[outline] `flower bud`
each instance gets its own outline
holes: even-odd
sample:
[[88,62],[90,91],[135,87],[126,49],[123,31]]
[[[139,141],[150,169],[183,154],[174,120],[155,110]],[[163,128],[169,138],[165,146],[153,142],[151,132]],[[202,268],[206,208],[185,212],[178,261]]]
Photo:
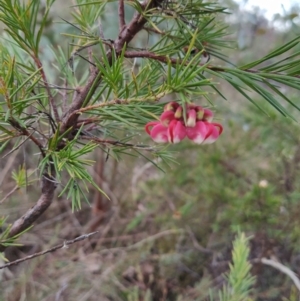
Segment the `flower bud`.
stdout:
[[164,106],[164,112],[169,111],[175,111],[180,105],[176,102],[173,101],[168,103]]
[[158,121],[153,121],[155,122],[150,122],[146,124],[145,129],[146,131],[156,143],[168,143],[168,137],[167,128]]
[[194,127],[196,124],[196,111],[194,109],[190,109],[192,110],[189,110],[186,124],[187,127]]
[[201,106],[197,106],[195,109],[197,113],[196,117],[197,121],[202,121],[204,116],[204,112],[205,112],[203,108]]
[[206,123],[208,130],[208,132],[203,143],[204,144],[210,144],[215,142],[222,133],[223,132],[223,128],[221,124],[215,123],[203,122]]
[[180,106],[176,109],[174,117],[177,119],[181,119],[183,115],[182,112],[183,114],[183,110],[182,106]]
[[175,119],[174,115],[176,114],[172,111],[166,111],[162,113],[160,117],[161,123],[166,126],[173,120]]
[[208,110],[209,109],[204,109],[203,121],[206,121],[211,122],[213,119],[213,115],[212,111]]

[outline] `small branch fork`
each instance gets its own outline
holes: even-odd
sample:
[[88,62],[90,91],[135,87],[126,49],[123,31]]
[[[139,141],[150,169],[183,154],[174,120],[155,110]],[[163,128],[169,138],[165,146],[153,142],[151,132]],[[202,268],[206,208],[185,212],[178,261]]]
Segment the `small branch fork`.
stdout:
[[23,135],[28,137],[28,139],[32,140],[34,144],[36,144],[40,150],[42,155],[45,156],[45,154],[43,146],[33,135],[34,134],[33,132],[31,133],[28,132],[27,129],[23,128],[18,122],[12,119],[11,118],[10,123],[18,132],[19,132]]
[[96,231],[86,234],[82,235],[72,240],[68,240],[66,241],[62,244],[56,246],[44,251],[38,252],[20,259],[10,262],[4,265],[0,266],[0,269],[3,269],[20,263],[31,259],[40,256],[45,255],[45,254],[53,252],[59,249],[67,248],[67,246],[80,241],[87,239],[92,236],[98,233],[100,231]]

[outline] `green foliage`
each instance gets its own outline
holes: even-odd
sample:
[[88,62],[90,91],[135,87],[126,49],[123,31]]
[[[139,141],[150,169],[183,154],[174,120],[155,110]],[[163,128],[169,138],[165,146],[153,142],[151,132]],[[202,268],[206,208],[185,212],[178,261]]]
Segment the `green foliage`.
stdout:
[[51,7],[55,0],[47,0],[45,3],[45,7],[43,7],[43,15],[40,14],[41,2],[39,1],[28,1],[30,2],[14,0],[13,1],[7,0],[3,0],[1,4],[0,11],[0,21],[6,25],[6,29],[5,29],[20,47],[33,57],[38,56],[39,52],[39,43],[43,33],[44,28],[46,24],[48,17],[49,11]]
[[[110,195],[93,176],[91,170],[96,161],[90,158],[99,147],[105,154],[105,165],[114,160],[128,164],[125,174],[130,174],[132,160],[151,162],[159,169],[168,172],[167,176],[137,183],[135,200],[145,203],[145,212],[135,212],[135,205],[128,193],[117,205],[123,206],[120,215],[127,220],[116,232],[129,234],[148,230],[149,219],[153,231],[172,229],[182,234],[180,238],[169,237],[161,241],[152,240],[148,247],[138,243],[127,249],[126,260],[122,258],[116,265],[148,259],[161,270],[156,279],[162,275],[169,281],[179,271],[185,270],[175,280],[173,299],[189,300],[189,293],[179,290],[187,286],[191,288],[197,301],[208,297],[205,291],[212,286],[211,277],[204,275],[205,265],[210,259],[211,254],[219,251],[217,243],[225,248],[230,237],[230,231],[239,228],[254,233],[264,230],[270,238],[280,241],[286,239],[295,250],[299,247],[300,235],[299,228],[299,129],[297,124],[273,112],[273,107],[284,116],[295,117],[299,112],[298,98],[291,96],[291,88],[300,91],[299,72],[299,38],[294,38],[261,58],[236,66],[234,59],[225,56],[225,49],[235,46],[228,39],[228,28],[221,16],[227,11],[218,4],[200,1],[149,1],[145,7],[138,1],[125,1],[125,20],[134,12],[140,15],[135,25],[145,24],[131,34],[121,28],[116,36],[109,31],[111,12],[115,20],[118,1],[90,1],[78,0],[71,8],[71,17],[63,21],[65,27],[51,22],[54,1],[16,1],[0,0],[0,20],[5,27],[0,48],[0,155],[7,157],[20,149],[29,153],[12,174],[16,190],[33,184],[32,171],[37,169],[41,180],[47,179],[59,187],[59,197],[71,198],[72,210],[81,209],[83,199],[88,203],[91,190]],[[158,120],[166,101],[175,100],[183,104],[197,102],[204,106],[218,104],[217,120],[222,118],[225,130],[217,145],[206,147],[184,143],[174,146],[157,146],[141,137],[144,126],[149,121]],[[220,300],[250,301],[254,279],[250,274],[248,239],[240,233],[234,242],[231,265],[226,285],[216,298]],[[134,283],[128,290],[119,285],[121,300],[156,300],[156,290]],[[244,111],[237,106],[238,101],[222,104],[221,98],[226,98],[228,91],[223,91],[222,82],[231,84],[234,97],[239,93],[266,113],[262,114],[248,105]],[[24,231],[10,237],[11,226],[5,226],[5,218],[1,218],[0,224],[4,229],[0,237],[0,245],[12,246]],[[65,38],[44,43],[48,31],[62,33]],[[217,236],[216,245],[200,248],[197,241],[206,246],[213,235]],[[108,295],[119,294],[110,283]],[[196,235],[187,247],[190,232]],[[180,164],[175,165],[174,153]],[[119,43],[123,36],[130,38]],[[115,179],[112,184],[120,184]]]
[[[299,86],[297,53],[293,53],[285,58],[256,70],[249,69],[289,52],[300,42],[298,38],[282,46],[261,59],[238,68],[221,66],[215,67],[209,63],[202,63],[203,57],[211,56],[227,61],[221,50],[230,45],[224,38],[226,34],[226,26],[214,18],[216,14],[224,13],[225,9],[215,4],[193,1],[187,4],[182,2],[168,2],[167,7],[161,6],[169,12],[161,15],[154,9],[144,10],[134,1],[129,4],[146,18],[148,23],[145,29],[155,31],[154,36],[150,38],[148,47],[150,54],[142,54],[143,59],[138,61],[125,43],[120,53],[114,50],[110,41],[101,36],[105,32],[97,32],[97,23],[112,6],[114,1],[96,1],[91,3],[81,0],[72,8],[74,21],[66,21],[73,29],[74,33],[66,35],[71,38],[72,46],[71,57],[60,48],[52,49],[60,72],[60,83],[69,82],[71,91],[77,89],[78,81],[84,86],[88,80],[88,61],[92,60],[99,73],[81,106],[70,114],[84,114],[85,118],[101,124],[104,131],[104,140],[114,138],[119,143],[111,144],[109,154],[115,155],[124,153],[130,140],[134,141],[135,132],[153,118],[157,118],[162,108],[156,101],[169,94],[185,103],[202,96],[213,103],[209,92],[211,88],[222,95],[213,79],[207,76],[212,75],[225,79],[252,102],[258,105],[247,93],[249,89],[256,92],[284,115],[291,116],[287,110],[278,100],[277,95],[298,108],[296,104],[284,95],[274,83],[284,84],[297,89]],[[2,43],[0,80],[3,99],[0,110],[1,122],[1,141],[4,142],[22,136],[32,141],[39,148],[43,158],[39,166],[41,174],[46,171],[52,175],[50,165],[54,167],[56,180],[59,184],[61,175],[66,171],[70,177],[62,190],[72,197],[74,208],[80,206],[80,197],[82,190],[76,188],[80,181],[85,181],[93,186],[97,185],[88,174],[84,166],[93,162],[79,160],[81,156],[92,152],[96,145],[91,143],[75,152],[71,149],[82,144],[80,130],[78,126],[71,142],[64,142],[70,134],[71,126],[62,132],[58,118],[76,94],[65,92],[64,107],[56,105],[60,99],[59,94],[50,88],[56,84],[47,81],[45,69],[39,55],[39,46],[53,2],[48,0],[43,7],[40,2],[4,1],[1,10],[0,20],[4,23],[11,39],[8,46]],[[168,153],[158,148],[151,148],[154,157],[159,157],[168,162]],[[130,142],[129,147],[139,155],[141,149],[150,149]],[[78,59],[85,59],[85,67],[80,63]],[[90,54],[88,59],[84,58],[89,48]],[[24,59],[30,63],[25,66]],[[196,49],[196,55],[190,54]],[[25,140],[21,139],[17,147]],[[27,114],[33,110],[35,114]],[[182,50],[187,46],[187,52]],[[39,132],[35,131],[38,125]]]
[[[7,228],[6,222],[7,218],[5,217],[1,217],[0,220],[0,228],[1,230],[4,226],[5,227],[4,231],[0,233],[0,245],[2,245],[6,247],[11,246],[19,246],[21,245],[14,242],[23,234],[30,230],[33,227],[31,227],[20,233],[14,236],[10,236],[9,234],[11,226],[10,224]],[[3,255],[4,254],[0,253],[0,257],[1,257],[6,260]]]
[[[248,261],[249,254],[250,250],[249,249],[248,242],[249,238],[246,238],[244,233],[238,233],[237,237],[233,243],[232,260],[232,264],[230,264],[230,271],[226,278],[228,283],[219,293],[218,301],[251,301],[250,294],[251,288],[255,282],[255,278],[250,274],[251,265]],[[214,300],[212,296],[210,300]]]

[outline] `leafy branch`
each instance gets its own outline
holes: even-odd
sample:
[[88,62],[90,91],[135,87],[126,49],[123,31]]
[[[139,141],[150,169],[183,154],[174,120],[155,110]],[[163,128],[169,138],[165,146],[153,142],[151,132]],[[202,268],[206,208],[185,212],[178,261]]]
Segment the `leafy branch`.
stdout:
[[[226,9],[216,4],[195,0],[187,2],[158,0],[130,1],[97,1],[77,0],[72,9],[72,19],[64,22],[72,31],[64,35],[70,43],[70,52],[59,46],[51,48],[53,68],[48,66],[49,59],[42,56],[41,46],[54,0],[47,0],[44,5],[39,1],[4,0],[0,8],[0,20],[5,26],[0,52],[0,151],[6,157],[29,142],[38,149],[40,157],[36,161],[41,183],[41,194],[34,206],[13,223],[9,231],[10,237],[14,237],[30,227],[52,203],[57,186],[61,187],[60,195],[72,199],[72,208],[80,208],[82,198],[87,200],[86,195],[91,187],[106,195],[86,170],[95,163],[85,157],[99,147],[109,156],[118,157],[128,149],[152,162],[151,156],[167,164],[173,162],[169,152],[164,148],[136,143],[136,132],[151,120],[158,120],[164,106],[162,98],[170,95],[183,105],[190,104],[192,99],[204,98],[211,105],[210,91],[214,90],[225,98],[219,90],[214,78],[224,79],[251,102],[259,106],[248,92],[255,92],[286,116],[292,116],[278,98],[288,102],[299,110],[299,106],[279,90],[282,85],[300,90],[300,62],[297,51],[292,53],[299,42],[297,38],[275,50],[263,58],[240,67],[221,66],[228,61],[222,50],[232,46],[225,38],[227,27],[215,17],[219,14],[226,13]],[[105,14],[111,9],[118,14],[118,33],[112,40],[105,30]],[[147,37],[148,42],[138,46],[136,41],[141,37]],[[126,17],[127,8],[135,12],[129,22]],[[218,59],[219,65],[212,64],[211,58]],[[280,58],[288,52],[287,58]],[[49,81],[55,77],[55,84]]]

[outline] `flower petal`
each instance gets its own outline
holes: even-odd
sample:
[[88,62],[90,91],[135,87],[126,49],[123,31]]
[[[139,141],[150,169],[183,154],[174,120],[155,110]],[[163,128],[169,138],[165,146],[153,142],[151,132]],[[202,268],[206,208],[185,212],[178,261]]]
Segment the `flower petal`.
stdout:
[[169,125],[168,130],[168,139],[170,143],[178,143],[186,137],[186,129],[182,122],[177,120],[173,120]]
[[204,121],[206,121],[211,122],[213,119],[213,115],[212,111],[208,109],[204,109],[203,120]]
[[164,125],[160,124],[158,124],[154,126],[151,132],[151,138],[157,143],[168,143],[168,136],[167,129]]
[[180,106],[177,102],[173,101],[168,103],[164,106],[164,111],[176,111],[176,109]]
[[221,134],[223,130],[223,128],[221,124],[215,123],[206,123],[208,128],[208,132],[206,137],[203,143],[204,144],[210,144],[215,142]]
[[164,126],[164,125],[157,121],[146,123],[145,130],[151,137],[156,143],[168,143],[168,138],[167,127]]
[[174,117],[175,113],[172,111],[166,111],[162,113],[160,117],[161,123],[167,126],[171,121],[175,119],[175,115]]
[[187,127],[186,130],[186,134],[189,139],[198,144],[202,144],[206,137],[207,137],[208,131],[209,130],[206,123],[202,121],[198,121],[194,127]]
[[152,131],[151,127],[152,128],[156,125],[161,123],[158,121],[153,121],[148,123],[145,125],[145,130],[149,136],[150,134],[151,136],[151,129]]

